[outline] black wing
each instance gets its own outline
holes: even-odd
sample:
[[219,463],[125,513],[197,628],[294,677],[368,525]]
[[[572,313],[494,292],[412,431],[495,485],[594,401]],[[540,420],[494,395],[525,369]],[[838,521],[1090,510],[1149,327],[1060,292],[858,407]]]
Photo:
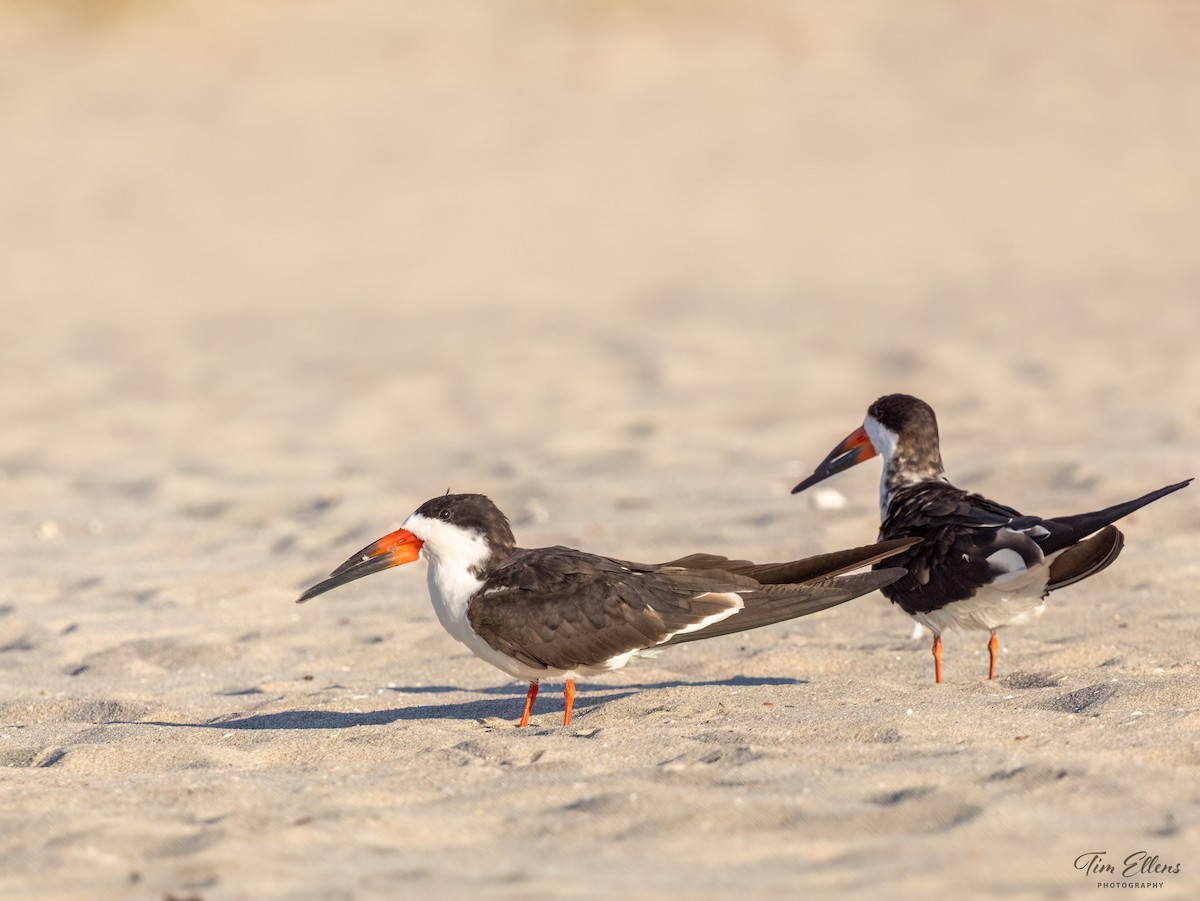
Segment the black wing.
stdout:
[[1047,533],[1037,517],[1024,516],[1016,510],[946,483],[924,482],[896,490],[881,528],[881,538],[920,537],[923,542],[889,560],[887,564],[906,568],[908,573],[883,590],[883,594],[910,614],[937,610],[948,604],[974,596],[978,589],[1009,573],[1031,568],[1045,561],[1036,537]]
[[[1047,556],[1058,554],[1051,565],[1046,592],[1069,585],[1102,571],[1116,559],[1123,546],[1123,535],[1110,523],[1189,484],[1192,479],[1162,488],[1136,499],[1090,513],[1051,518],[1021,515],[1018,511],[945,483],[922,483],[897,490],[881,529],[881,537],[920,536],[925,541],[888,562],[908,568],[908,573],[882,592],[909,613],[935,611],[950,602],[972,597],[979,588],[1006,575],[1041,564]],[[997,552],[1011,550],[1018,556]]]
[[1193,480],[1189,479],[1149,493],[1139,498],[1093,512],[1049,519],[1042,521],[1050,534],[1039,541],[1044,553],[1049,554],[1066,547],[1052,562],[1048,592],[1082,580],[1103,570],[1117,558],[1124,546],[1123,534],[1112,523],[1150,503],[1187,486]]
[[1063,551],[1051,563],[1049,579],[1046,589],[1047,593],[1085,579],[1105,569],[1119,556],[1124,544],[1123,536],[1116,526],[1108,525],[1095,535]]
[[1165,496],[1186,487],[1193,479],[1189,479],[1149,493],[1139,498],[1093,512],[1046,519],[1041,521],[1050,534],[1038,541],[1044,553],[1049,554],[1071,546],[1108,525]]

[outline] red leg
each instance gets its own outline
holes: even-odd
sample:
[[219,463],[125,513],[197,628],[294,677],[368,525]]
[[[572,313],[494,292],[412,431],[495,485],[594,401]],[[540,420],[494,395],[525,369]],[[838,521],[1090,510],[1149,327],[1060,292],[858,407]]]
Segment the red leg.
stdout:
[[998,650],[998,642],[996,632],[993,628],[991,632],[991,636],[988,644],[990,656],[989,671],[989,681],[994,679],[997,654]]
[[941,670],[942,642],[939,634],[935,634],[933,640],[932,651],[935,662],[935,683],[941,684]]
[[565,708],[563,726],[565,727],[570,725],[573,703],[575,695],[575,687],[573,679],[567,679],[564,690]]
[[527,727],[533,704],[538,692],[538,682],[535,680],[530,682],[525,706],[523,714],[517,728]]

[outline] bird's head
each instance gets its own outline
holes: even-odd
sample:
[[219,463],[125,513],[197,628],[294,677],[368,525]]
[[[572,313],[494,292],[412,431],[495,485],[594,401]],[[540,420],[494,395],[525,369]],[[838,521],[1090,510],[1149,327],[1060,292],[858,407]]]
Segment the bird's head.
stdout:
[[863,424],[840,442],[808,477],[792,489],[792,493],[797,493],[877,455],[883,457],[885,473],[891,468],[893,459],[905,466],[935,475],[942,470],[936,417],[932,408],[922,400],[906,394],[892,394],[879,398],[869,408]]
[[424,503],[406,519],[400,528],[376,540],[352,556],[331,573],[329,577],[305,591],[296,601],[300,603],[347,583],[383,570],[415,561],[425,555],[435,562],[461,566],[471,570],[480,570],[495,551],[514,547],[514,539],[507,518],[488,497],[477,494],[447,494]]

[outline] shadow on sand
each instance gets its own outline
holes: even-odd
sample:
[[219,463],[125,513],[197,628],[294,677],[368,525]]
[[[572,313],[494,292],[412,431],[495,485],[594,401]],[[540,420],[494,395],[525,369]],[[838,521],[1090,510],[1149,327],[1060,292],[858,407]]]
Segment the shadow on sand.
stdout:
[[[475,693],[502,696],[498,699],[446,704],[419,705],[380,711],[350,712],[323,710],[292,710],[215,720],[199,723],[152,721],[140,721],[147,725],[235,730],[309,729],[338,729],[389,724],[395,722],[445,719],[482,721],[490,718],[515,719],[519,716],[525,687],[509,684],[478,689],[466,689],[456,686],[396,687],[392,692],[426,694],[471,691]],[[588,694],[596,689],[578,683],[575,709],[580,712],[644,690],[705,686],[740,687],[807,684],[805,680],[792,678],[735,676],[727,679],[694,682],[677,680],[662,682],[625,685],[618,690],[603,694]],[[539,704],[534,713],[550,715],[562,712],[561,692],[546,691],[551,685],[542,688],[548,702],[557,694],[557,703]]]

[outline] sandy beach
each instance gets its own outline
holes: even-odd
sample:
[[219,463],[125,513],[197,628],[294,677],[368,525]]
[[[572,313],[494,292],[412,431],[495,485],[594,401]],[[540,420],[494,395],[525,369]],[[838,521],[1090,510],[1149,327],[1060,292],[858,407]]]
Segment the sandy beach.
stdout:
[[1196,898],[1200,892],[1200,493],[1194,485],[1125,519],[1123,557],[1097,577],[1055,593],[1038,621],[1002,631],[998,679],[987,682],[987,633],[947,633],[943,685],[934,685],[928,642],[878,593],[799,621],[671,649],[580,685],[572,726],[563,729],[561,686],[545,684],[529,729],[514,728],[526,690],[449,638],[433,615],[420,562],[295,605],[299,592],[446,489],[487,494],[508,514],[522,546],[564,545],[651,563],[698,551],[782,561],[873,541],[878,527],[878,465],[873,461],[823,484],[836,494],[788,494],[881,394],[904,390],[934,404],[951,479],[1031,514],[1082,513],[1200,474],[1200,5],[1185,2],[960,4],[946,0],[731,4],[698,0],[461,3],[88,2],[0,5],[0,669],[0,897],[16,899],[699,898]]

